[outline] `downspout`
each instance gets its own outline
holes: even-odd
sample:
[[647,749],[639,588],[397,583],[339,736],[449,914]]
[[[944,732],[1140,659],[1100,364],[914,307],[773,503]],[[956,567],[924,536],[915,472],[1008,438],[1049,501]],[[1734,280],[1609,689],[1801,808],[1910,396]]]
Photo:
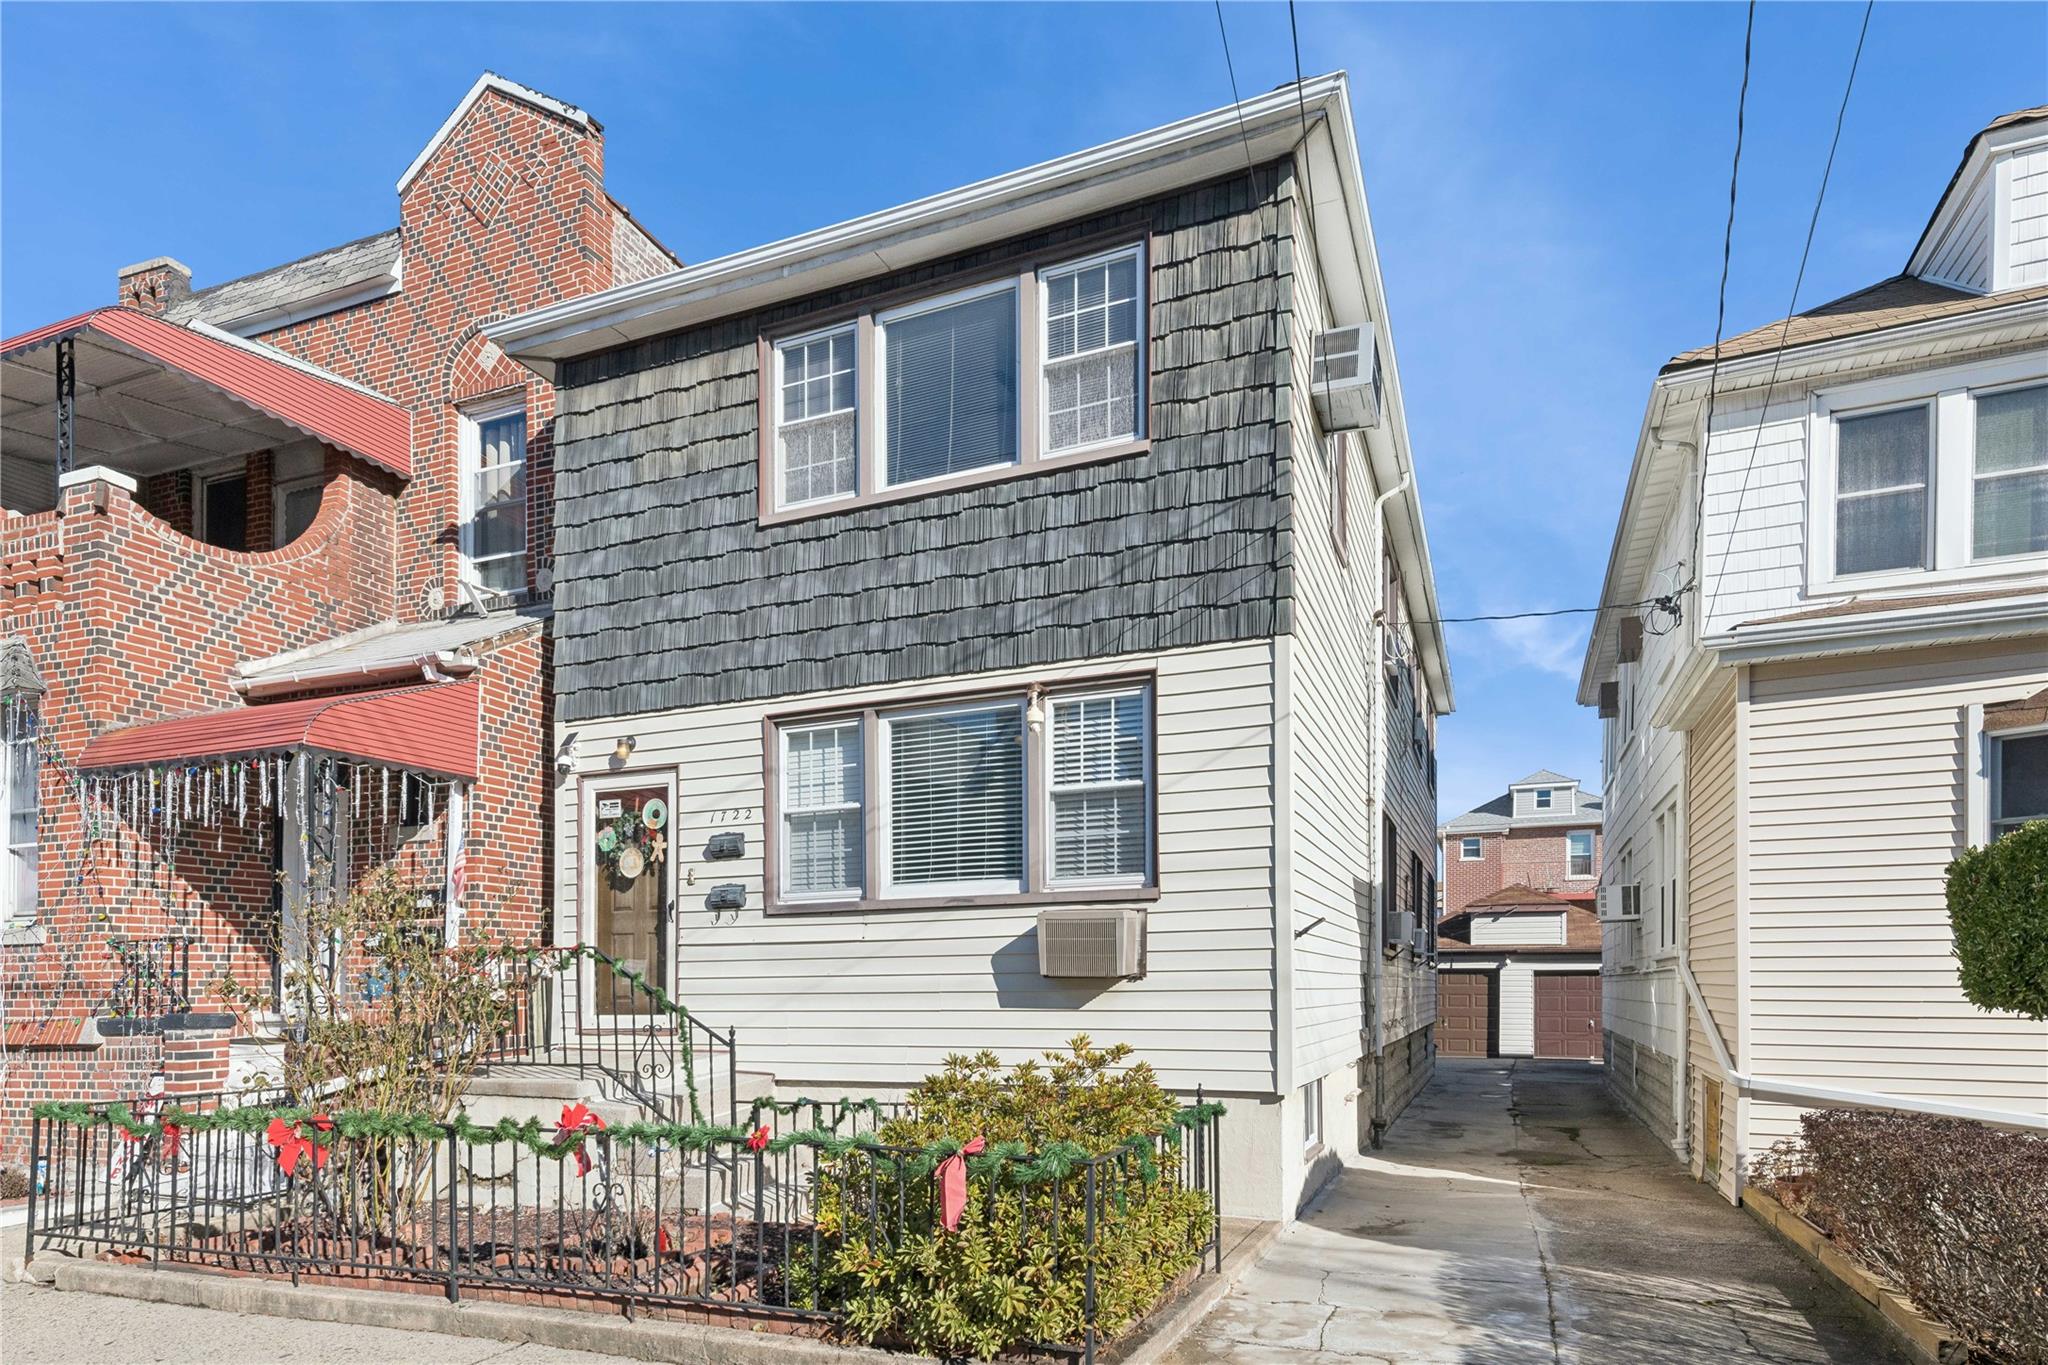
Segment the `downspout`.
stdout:
[[[1381,977],[1384,955],[1384,918],[1388,889],[1377,881],[1385,870],[1384,822],[1387,716],[1384,711],[1386,691],[1380,680],[1384,672],[1386,604],[1384,600],[1372,625],[1373,666],[1367,682],[1373,701],[1368,713],[1378,719],[1370,738],[1371,749],[1370,873],[1380,892],[1371,918],[1379,931],[1372,936],[1368,974],[1372,1111],[1369,1126],[1371,1147],[1380,1149],[1387,1122],[1383,1115],[1384,1078],[1382,1009],[1384,998]],[[1410,476],[1406,473],[1374,500],[1372,522],[1375,538],[1373,570],[1385,588],[1386,536],[1385,505],[1409,486]]]

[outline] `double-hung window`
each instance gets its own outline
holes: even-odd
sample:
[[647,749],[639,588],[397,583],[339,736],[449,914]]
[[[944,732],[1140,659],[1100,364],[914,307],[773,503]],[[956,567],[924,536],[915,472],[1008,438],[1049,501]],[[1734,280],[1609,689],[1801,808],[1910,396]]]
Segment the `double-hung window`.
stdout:
[[1545,788],[1538,788],[1533,793],[1533,807],[1538,810],[1548,810],[1552,808],[1553,802],[1553,793],[1551,789]]
[[527,429],[523,392],[508,401],[462,413],[461,444],[462,475],[460,545],[465,579],[477,587],[506,596],[523,593],[526,587],[527,529]]
[[1482,856],[1482,839],[1478,836],[1463,836],[1460,842],[1460,860],[1480,860]]
[[776,348],[776,450],[780,505],[790,507],[851,496],[858,492],[857,421],[857,327],[848,325],[780,343]]
[[1051,455],[1134,439],[1140,434],[1139,379],[1143,358],[1140,326],[1139,251],[1135,247],[1043,272],[1045,450]]
[[27,925],[35,920],[37,907],[39,763],[36,741],[39,707],[31,697],[10,697],[0,704],[0,806],[4,806],[5,867],[0,867],[0,927]]
[[790,909],[809,903],[879,902],[1141,888],[1153,885],[1151,691],[1143,682],[1035,694],[1021,691],[927,706],[872,709],[777,724],[775,901]]
[[1981,560],[2048,551],[2048,384],[1980,394],[1975,401],[1972,507],[1972,557]]
[[1587,878],[1594,875],[1593,854],[1593,834],[1589,831],[1571,831],[1566,835],[1567,849],[1567,876],[1574,878]]
[[1836,429],[1835,573],[1842,576],[1924,566],[1926,559],[1931,432],[1930,408],[1924,403],[1890,411],[1842,418]]
[[1014,476],[1060,460],[1104,459],[1144,448],[1148,325],[1145,256],[1140,243],[1073,259],[1026,262],[998,277],[951,292],[870,309],[796,336],[763,338],[762,514],[771,518],[817,514],[868,501],[916,496],[919,491]]

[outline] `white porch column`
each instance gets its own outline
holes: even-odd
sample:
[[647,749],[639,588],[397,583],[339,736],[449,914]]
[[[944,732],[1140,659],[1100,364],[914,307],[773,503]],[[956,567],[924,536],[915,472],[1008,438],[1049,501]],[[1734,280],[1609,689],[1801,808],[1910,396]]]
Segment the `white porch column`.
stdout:
[[446,875],[444,905],[444,947],[453,948],[458,944],[462,916],[461,904],[466,884],[466,822],[467,790],[465,784],[451,781],[448,790],[446,813]]

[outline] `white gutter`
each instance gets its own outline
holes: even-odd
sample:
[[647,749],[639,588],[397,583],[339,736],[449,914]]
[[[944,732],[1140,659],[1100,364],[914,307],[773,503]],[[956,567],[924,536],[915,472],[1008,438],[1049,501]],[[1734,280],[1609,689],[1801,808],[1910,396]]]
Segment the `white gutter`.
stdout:
[[1854,614],[1748,626],[1702,639],[1701,647],[1718,653],[1723,663],[1757,662],[1794,655],[1830,654],[1963,641],[1996,634],[2013,635],[2048,629],[2048,592],[1965,604],[1936,604],[1917,609],[1903,607],[1894,612]]
[[1974,1121],[1997,1127],[2048,1133],[2048,1116],[2037,1117],[2013,1111],[1990,1109],[1913,1096],[1822,1086],[1746,1074],[1736,1069],[1688,962],[1680,962],[1680,975],[1692,1005],[1702,1020],[1718,1068],[1740,1095],[1760,1100],[1809,1107],[1838,1107],[1899,1111]]
[[[1385,662],[1386,605],[1385,601],[1372,624],[1373,646],[1373,667],[1367,683],[1378,719],[1372,737],[1370,784],[1374,812],[1369,833],[1370,862],[1376,876],[1385,865],[1384,820],[1387,739],[1385,707],[1386,689],[1380,684]],[[1374,981],[1371,1038],[1375,1069],[1383,1042],[1382,1024],[1384,997],[1382,966],[1384,961],[1385,925],[1382,918],[1369,956]],[[1375,563],[1383,562],[1386,539],[1385,504],[1406,490],[1410,481],[1407,473],[1374,500],[1372,524],[1377,541]],[[1383,918],[1389,898],[1382,887],[1378,908]],[[1375,1085],[1375,1110],[1379,1091]]]
[[428,682],[449,681],[470,676],[480,665],[475,656],[460,650],[440,650],[406,659],[292,670],[257,680],[236,678],[230,684],[239,695],[254,700],[289,692],[324,689],[347,684],[418,680]]

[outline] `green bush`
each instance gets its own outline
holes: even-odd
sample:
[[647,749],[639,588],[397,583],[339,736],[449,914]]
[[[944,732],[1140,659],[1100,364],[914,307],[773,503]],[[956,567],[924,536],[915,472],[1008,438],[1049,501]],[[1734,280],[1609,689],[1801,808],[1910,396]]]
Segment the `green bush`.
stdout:
[[1086,1169],[1082,1154],[1123,1153],[1097,1166],[1095,1263],[1098,1338],[1113,1337],[1145,1313],[1176,1278],[1196,1264],[1209,1238],[1213,1217],[1208,1191],[1181,1188],[1182,1153],[1175,1142],[1124,1148],[1131,1139],[1173,1132],[1178,1106],[1145,1063],[1122,1069],[1129,1047],[1096,1048],[1082,1035],[1061,1051],[1005,1071],[993,1053],[954,1058],[911,1093],[909,1115],[886,1122],[876,1134],[889,1148],[919,1153],[938,1141],[986,1138],[990,1149],[1028,1155],[1036,1167],[1076,1157],[1067,1173],[1017,1183],[1010,1177],[1022,1163],[981,1159],[970,1162],[965,1213],[956,1231],[941,1228],[930,1164],[857,1152],[827,1165],[817,1177],[817,1210],[824,1248],[816,1264],[792,1264],[791,1301],[843,1306],[853,1335],[941,1356],[989,1358],[1016,1346],[1079,1341],[1085,1331]]
[[1968,851],[1948,866],[1947,897],[1963,994],[1980,1009],[2016,1012],[2032,1020],[2048,1020],[2048,820],[2034,820],[1986,846]]

